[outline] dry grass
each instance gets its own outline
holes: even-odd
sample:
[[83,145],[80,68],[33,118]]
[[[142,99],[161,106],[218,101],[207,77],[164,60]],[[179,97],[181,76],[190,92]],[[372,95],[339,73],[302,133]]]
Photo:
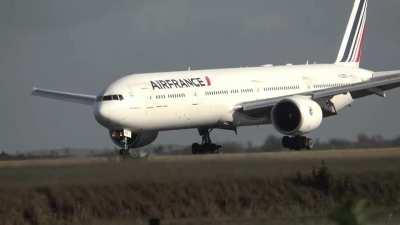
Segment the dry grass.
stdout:
[[[296,224],[303,224],[297,219],[326,215],[340,203],[349,199],[366,199],[376,207],[389,207],[392,211],[397,209],[400,198],[400,149],[385,149],[383,150],[359,150],[267,153],[263,154],[235,155],[150,157],[146,160],[132,160],[120,162],[103,158],[25,161],[21,162],[0,162],[0,224],[102,224],[98,221],[116,221],[120,224],[134,221],[139,225],[144,218],[160,217],[166,220],[165,224],[193,224],[189,221],[219,221],[219,224],[232,224],[232,221],[241,221],[241,224],[263,224],[265,220],[256,218],[266,218],[278,221],[297,221]],[[312,174],[312,169],[321,167],[321,161],[325,161],[331,176],[318,177]],[[181,223],[175,221],[187,221]]]

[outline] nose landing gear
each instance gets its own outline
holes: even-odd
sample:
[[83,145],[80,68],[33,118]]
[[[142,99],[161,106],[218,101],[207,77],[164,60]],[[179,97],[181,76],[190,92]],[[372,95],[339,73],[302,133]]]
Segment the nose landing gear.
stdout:
[[128,138],[126,137],[124,137],[124,144],[123,149],[122,147],[119,151],[120,156],[128,156],[130,155],[130,151],[129,147],[127,143],[128,143]]
[[129,142],[129,138],[125,136],[124,138],[123,136],[122,144],[123,142],[123,146],[119,151],[120,156],[125,157],[130,156],[130,149],[128,144]]
[[314,143],[312,139],[304,136],[296,136],[292,137],[286,136],[282,138],[282,146],[287,149],[299,151],[303,149],[307,149],[310,150],[314,148]]
[[118,152],[121,157],[126,157],[131,155],[130,149],[130,145],[132,142],[132,135],[130,131],[128,130],[118,130],[114,131],[110,131],[110,134],[112,139],[115,144],[121,147]]
[[202,142],[201,144],[195,143],[192,146],[192,154],[213,154],[220,153],[220,148],[223,146],[212,143],[212,141],[210,137],[210,131],[211,133],[212,129],[199,129],[199,133],[202,138]]
[[129,130],[126,129],[122,130],[110,131],[110,134],[112,139],[115,144],[121,147],[117,152],[122,159],[139,159],[146,158],[149,156],[148,152],[142,150],[138,148],[133,147],[135,142],[135,138],[136,136]]

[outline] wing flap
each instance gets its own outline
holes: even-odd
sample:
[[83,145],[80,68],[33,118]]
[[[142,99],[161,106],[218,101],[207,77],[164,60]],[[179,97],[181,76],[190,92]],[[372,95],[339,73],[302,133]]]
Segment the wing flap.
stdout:
[[400,77],[397,73],[396,75],[387,76],[374,78],[369,81],[365,82],[357,83],[352,85],[336,88],[334,88],[318,91],[312,94],[313,99],[318,99],[320,98],[334,96],[340,94],[345,94],[349,92],[352,94],[353,98],[357,98],[367,96],[363,95],[358,96],[357,93],[361,93],[367,91],[371,94],[377,94],[373,91],[368,90],[376,88],[388,90],[398,87],[400,83]]
[[55,90],[41,89],[34,87],[32,91],[32,95],[34,96],[38,96],[53,99],[58,100],[75,103],[86,105],[92,105],[94,104],[96,100],[96,96],[83,94],[74,93],[58,91]]

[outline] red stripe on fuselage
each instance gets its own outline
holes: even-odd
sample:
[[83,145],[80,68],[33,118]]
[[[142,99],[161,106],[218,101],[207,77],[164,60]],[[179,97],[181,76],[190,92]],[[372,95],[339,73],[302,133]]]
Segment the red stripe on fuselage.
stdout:
[[207,76],[205,77],[207,84],[207,86],[211,86],[211,79]]

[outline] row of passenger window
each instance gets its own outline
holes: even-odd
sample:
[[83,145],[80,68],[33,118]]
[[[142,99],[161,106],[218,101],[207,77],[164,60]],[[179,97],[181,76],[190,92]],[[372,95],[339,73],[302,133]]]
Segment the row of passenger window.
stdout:
[[180,94],[176,94],[160,95],[156,95],[156,99],[160,99],[173,98],[182,98],[186,97],[186,94],[182,93],[178,93]]
[[215,95],[226,95],[230,93],[226,90],[220,90],[218,91],[206,91],[205,94],[206,96]]
[[[254,93],[255,91],[255,90],[251,88],[246,88],[248,89],[236,89],[228,91],[227,90],[213,91],[206,91],[205,94],[206,96],[213,95],[220,95],[224,94],[226,95],[230,93],[230,94],[249,93]],[[284,86],[268,87],[264,88],[264,91],[271,91],[288,90],[293,90],[298,89],[301,87],[298,85],[294,85],[292,86]]]
[[254,89],[250,89],[251,88],[247,89],[243,89],[239,90],[240,89],[226,90],[222,90],[210,91],[206,91],[205,94],[206,96],[215,95],[226,95],[231,94],[248,93],[253,93],[254,91]]
[[327,88],[340,87],[349,85],[350,84],[338,83],[331,83],[329,84],[320,84],[314,85],[314,88]]
[[254,91],[255,90],[249,88],[247,89],[241,89],[241,93],[253,93]]
[[298,85],[291,85],[289,86],[282,86],[268,87],[264,88],[264,91],[274,91],[289,90],[295,90],[300,88],[300,86]]
[[118,100],[121,101],[124,99],[122,95],[107,95],[105,96],[98,96],[96,99],[97,102],[110,101]]
[[178,94],[170,94],[169,93],[168,98],[182,98],[186,97],[186,94],[180,93]]

